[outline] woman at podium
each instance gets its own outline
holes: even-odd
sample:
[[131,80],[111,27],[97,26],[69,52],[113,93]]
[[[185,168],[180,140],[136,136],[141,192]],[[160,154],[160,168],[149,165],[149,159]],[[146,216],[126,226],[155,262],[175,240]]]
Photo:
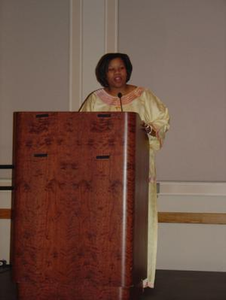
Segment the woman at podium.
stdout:
[[165,105],[161,102],[159,98],[154,95],[151,90],[143,87],[128,84],[132,73],[132,65],[128,55],[121,53],[108,53],[101,57],[96,67],[96,77],[102,88],[92,92],[83,103],[79,111],[89,112],[104,111],[113,111],[134,112],[138,113],[143,122],[143,126],[147,133],[149,140],[149,206],[148,217],[149,221],[148,228],[148,265],[147,270],[148,275],[143,284],[144,287],[154,287],[156,263],[157,245],[157,227],[158,223],[157,212],[157,198],[156,181],[155,158],[155,152],[160,149],[164,142],[165,135],[169,128],[169,115],[168,110]]

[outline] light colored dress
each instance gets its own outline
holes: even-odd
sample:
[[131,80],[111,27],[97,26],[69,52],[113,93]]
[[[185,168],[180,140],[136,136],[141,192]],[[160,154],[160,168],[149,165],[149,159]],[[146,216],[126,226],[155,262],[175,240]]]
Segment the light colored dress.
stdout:
[[[157,199],[156,178],[155,159],[155,152],[160,149],[164,141],[165,135],[169,128],[169,115],[168,110],[164,104],[148,89],[141,87],[137,87],[132,91],[121,98],[124,113],[125,112],[134,112],[138,113],[142,121],[151,126],[156,131],[156,137],[148,135],[149,139],[149,196],[148,227],[148,256],[147,279],[144,280],[144,286],[154,287],[156,265],[157,249],[157,228],[158,224]],[[120,99],[109,94],[102,88],[90,94],[84,102],[79,111],[84,111],[88,112],[97,111],[121,111]]]

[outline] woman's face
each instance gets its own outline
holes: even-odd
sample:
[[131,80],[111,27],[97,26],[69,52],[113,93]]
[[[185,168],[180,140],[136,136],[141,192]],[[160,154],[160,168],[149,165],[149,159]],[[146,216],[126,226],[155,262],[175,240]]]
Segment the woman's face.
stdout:
[[106,75],[107,83],[108,81],[109,88],[118,88],[118,89],[123,87],[126,85],[127,77],[127,73],[125,65],[122,59],[118,58],[116,58],[110,61]]

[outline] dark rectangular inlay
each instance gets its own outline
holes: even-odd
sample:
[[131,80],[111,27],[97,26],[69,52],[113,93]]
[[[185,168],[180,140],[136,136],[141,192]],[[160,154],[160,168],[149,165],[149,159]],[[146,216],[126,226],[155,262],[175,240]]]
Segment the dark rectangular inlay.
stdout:
[[110,155],[100,155],[96,156],[96,159],[102,160],[103,159],[109,159],[110,157]]
[[33,155],[35,156],[33,157],[39,157],[39,158],[43,157],[47,157],[49,155],[46,153],[37,153]]
[[101,114],[96,115],[101,118],[107,118],[111,117],[111,114],[108,113],[104,114],[103,113]]
[[49,117],[49,114],[37,114],[36,117],[37,118]]

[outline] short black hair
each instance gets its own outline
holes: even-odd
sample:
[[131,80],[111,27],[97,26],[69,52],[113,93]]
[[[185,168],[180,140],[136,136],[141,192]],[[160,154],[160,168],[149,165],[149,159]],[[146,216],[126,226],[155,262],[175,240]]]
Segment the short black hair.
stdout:
[[108,83],[106,78],[107,70],[108,72],[108,67],[111,61],[112,60],[118,58],[119,58],[124,62],[127,73],[127,78],[126,82],[128,82],[131,76],[133,67],[132,66],[130,59],[128,55],[123,53],[107,53],[101,57],[96,67],[95,72],[97,80],[103,87],[108,87]]

